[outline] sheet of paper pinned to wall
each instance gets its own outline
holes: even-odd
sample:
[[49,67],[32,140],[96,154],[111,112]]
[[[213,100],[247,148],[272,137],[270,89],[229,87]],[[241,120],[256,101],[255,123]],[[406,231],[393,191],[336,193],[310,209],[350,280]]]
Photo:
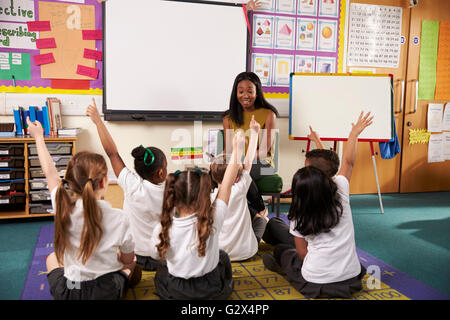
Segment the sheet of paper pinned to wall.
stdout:
[[439,162],[440,162],[444,161],[444,157],[443,140],[444,135],[442,134],[432,134],[430,137],[428,145],[428,163]]
[[442,122],[442,130],[445,131],[450,131],[450,103],[446,103],[445,105]]
[[444,132],[443,135],[443,159],[446,160],[450,160],[450,132]]
[[429,104],[428,107],[427,122],[427,126],[428,132],[441,132],[442,130],[442,114],[444,105],[442,104]]
[[438,50],[439,28],[439,21],[426,21],[425,19],[422,23],[419,68],[419,75],[418,98],[420,100],[433,100],[435,96],[436,80],[436,67]]
[[347,64],[350,66],[364,66],[379,67],[398,68],[401,49],[402,7],[372,5],[352,3],[350,13],[348,51]]

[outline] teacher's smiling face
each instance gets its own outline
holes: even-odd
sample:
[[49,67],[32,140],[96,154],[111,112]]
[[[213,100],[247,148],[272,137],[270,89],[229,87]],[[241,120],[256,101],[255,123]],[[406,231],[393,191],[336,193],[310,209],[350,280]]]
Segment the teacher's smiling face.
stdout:
[[255,106],[254,105],[256,98],[257,94],[256,91],[256,87],[251,81],[247,80],[243,80],[238,83],[237,90],[237,98],[242,107],[243,107],[244,111],[251,111],[255,110]]

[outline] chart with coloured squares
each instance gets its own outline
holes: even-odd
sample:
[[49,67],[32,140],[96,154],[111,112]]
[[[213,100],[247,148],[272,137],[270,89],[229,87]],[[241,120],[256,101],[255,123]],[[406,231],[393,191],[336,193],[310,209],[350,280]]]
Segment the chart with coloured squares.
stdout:
[[250,14],[251,28],[250,69],[260,77],[266,98],[286,98],[289,91],[290,73],[329,73],[342,72],[343,56],[344,26],[345,22],[346,2],[341,0],[262,0],[259,8]]

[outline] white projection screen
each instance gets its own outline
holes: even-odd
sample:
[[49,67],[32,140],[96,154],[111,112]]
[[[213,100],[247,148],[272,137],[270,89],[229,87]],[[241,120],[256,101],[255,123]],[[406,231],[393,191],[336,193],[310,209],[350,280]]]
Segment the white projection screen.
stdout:
[[197,119],[212,120],[220,119],[220,114],[227,109],[234,80],[237,74],[246,70],[247,64],[247,28],[244,13],[241,5],[225,2],[207,1],[130,0],[107,0],[104,5],[104,73],[103,110],[106,120],[185,120]]

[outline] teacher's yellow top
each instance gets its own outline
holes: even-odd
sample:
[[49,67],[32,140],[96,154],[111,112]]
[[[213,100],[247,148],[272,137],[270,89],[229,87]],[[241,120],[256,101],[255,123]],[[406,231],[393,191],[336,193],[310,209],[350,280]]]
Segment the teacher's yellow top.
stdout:
[[[242,111],[243,115],[243,124],[239,126],[227,115],[229,126],[235,131],[239,129],[243,130],[246,136],[246,140],[245,153],[247,150],[249,136],[250,122],[253,115],[256,121],[260,124],[261,129],[258,144],[258,150],[262,140],[262,135],[267,135],[266,125],[266,121],[268,117],[272,112],[270,109],[260,108],[253,111]],[[270,149],[267,154],[264,158],[259,160],[264,160],[269,163],[273,167],[275,167],[274,162],[274,152],[272,151],[276,146],[276,139],[272,139]]]

